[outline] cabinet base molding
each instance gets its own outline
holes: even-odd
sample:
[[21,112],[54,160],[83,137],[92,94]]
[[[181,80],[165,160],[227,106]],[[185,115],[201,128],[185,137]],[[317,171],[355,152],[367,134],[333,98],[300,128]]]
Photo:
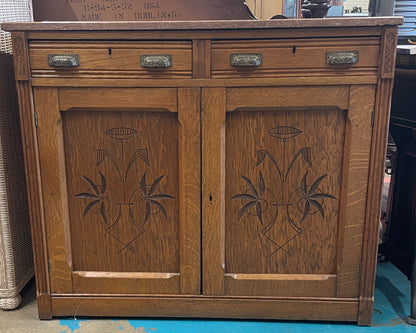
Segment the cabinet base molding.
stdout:
[[359,304],[358,300],[351,299],[339,300],[289,299],[271,299],[200,297],[140,297],[112,296],[106,297],[60,296],[51,298],[53,311],[51,316],[67,316],[71,313],[74,317],[85,316],[121,316],[160,317],[219,318],[246,319],[254,319],[258,318],[267,319],[292,320],[312,320],[343,321],[356,322]]

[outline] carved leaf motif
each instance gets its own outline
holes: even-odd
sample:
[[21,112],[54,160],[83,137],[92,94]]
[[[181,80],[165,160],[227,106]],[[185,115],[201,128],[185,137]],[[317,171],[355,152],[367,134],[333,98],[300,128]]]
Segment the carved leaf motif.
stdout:
[[329,194],[323,193],[315,193],[317,194],[310,195],[309,198],[312,199],[320,199],[324,198],[335,199],[337,198]]
[[268,154],[269,152],[266,150],[259,150],[257,153],[257,161],[256,166],[260,165]]
[[142,177],[142,178],[140,182],[140,188],[144,197],[147,197],[146,179],[146,172],[145,172]]
[[108,157],[111,162],[116,168],[118,171],[119,169],[117,163],[113,156],[107,151],[106,153],[106,157]]
[[257,217],[262,225],[263,225],[262,216],[262,210],[261,203],[258,201],[256,204],[256,213]]
[[100,193],[96,185],[88,178],[84,176],[82,176],[82,179],[84,179],[90,187],[93,192],[98,196],[100,196]]
[[253,201],[243,206],[238,215],[238,220],[246,213],[255,205],[257,201]]
[[98,150],[97,151],[97,158],[96,165],[99,166],[105,159],[108,153],[109,152],[105,149],[100,149]]
[[290,163],[285,175],[285,179],[287,179],[287,177],[294,164],[300,155],[302,155],[303,160],[307,162],[309,165],[313,165],[311,163],[310,151],[310,147],[306,147],[299,150],[295,155]]
[[301,182],[301,190],[305,200],[304,212],[301,221],[305,220],[309,213],[311,205],[315,207],[320,213],[323,218],[324,216],[324,211],[321,203],[315,199],[325,199],[323,198],[335,199],[335,197],[329,194],[325,193],[315,193],[318,189],[320,184],[325,177],[327,177],[327,174],[324,175],[315,180],[308,192],[307,177],[308,172],[306,172]]
[[302,193],[305,197],[308,193],[307,188],[307,177],[308,171],[307,171],[301,181],[301,187]]
[[144,223],[146,223],[149,219],[151,215],[151,207],[149,201],[146,201],[145,215],[145,219]]
[[310,194],[316,193],[315,192],[319,185],[322,181],[327,175],[326,173],[325,175],[324,175],[320,177],[314,182],[309,191],[309,195]]
[[150,163],[148,157],[148,149],[138,149],[132,156],[129,162],[126,173],[126,178],[128,172],[134,163],[137,159],[141,159],[147,166],[150,166]]
[[162,212],[165,217],[166,218],[167,218],[167,214],[165,209],[162,204],[161,204],[155,200],[151,200],[150,198],[150,203],[154,205]]
[[101,204],[100,210],[100,214],[103,219],[105,223],[106,225],[107,223],[107,219],[105,213],[105,208],[104,201],[102,201]]
[[315,200],[309,200],[308,202],[318,209],[318,210],[323,218],[324,218],[324,213],[322,205],[317,201]]
[[165,175],[160,176],[156,179],[155,179],[150,187],[149,191],[147,191],[146,176],[146,171],[141,180],[140,185],[140,189],[144,197],[145,202],[145,219],[144,223],[146,223],[150,218],[152,214],[151,208],[154,206],[166,217],[167,217],[166,211],[163,205],[159,202],[157,200],[171,199],[175,198],[172,196],[164,193],[154,194],[158,188],[161,180],[163,179]]
[[303,216],[300,222],[303,222],[305,220],[309,213],[310,209],[310,204],[308,199],[305,204]]
[[104,176],[101,172],[99,172],[101,179],[101,194],[103,195],[105,193],[106,189],[106,180]]
[[94,207],[94,206],[100,202],[100,200],[97,200],[90,202],[86,207],[83,213],[83,217],[85,217],[85,216],[90,209]]
[[84,193],[80,193],[76,195],[75,194],[75,198],[81,198],[94,199],[98,199],[100,198],[96,195],[91,193],[85,192]]
[[101,203],[100,210],[100,214],[106,224],[107,222],[105,211],[105,207],[103,194],[105,193],[106,189],[106,181],[104,176],[100,171],[99,173],[101,178],[101,182],[100,189],[95,185],[93,181],[86,177],[82,175],[82,179],[84,179],[90,187],[90,188],[94,193],[85,192],[75,195],[76,198],[95,199],[87,205],[83,213],[83,217],[95,206],[99,203]]
[[148,166],[150,166],[150,164],[148,154],[148,149],[139,149],[138,152],[138,154],[141,160]]
[[310,165],[312,165],[311,158],[311,151],[310,147],[306,147],[301,150],[302,156],[304,161]]
[[148,193],[149,196],[153,194],[157,189],[161,180],[163,179],[165,175],[163,175],[159,177],[155,180],[151,186],[151,187]]
[[157,200],[166,199],[172,199],[175,197],[165,194],[159,194],[155,195],[149,196],[149,199]]
[[257,198],[249,194],[238,194],[234,196],[230,199],[234,199],[249,200],[257,200]]
[[262,197],[265,191],[265,184],[263,176],[261,172],[259,172],[259,191],[260,197]]
[[253,194],[254,195],[257,197],[258,197],[258,193],[255,187],[251,181],[247,177],[243,176],[240,177],[246,182],[246,183],[249,189]]
[[268,157],[275,167],[279,175],[283,182],[282,175],[282,173],[276,161],[270,153],[269,151],[265,150],[259,150],[257,153],[257,159],[256,166],[260,165],[264,160],[267,156]]

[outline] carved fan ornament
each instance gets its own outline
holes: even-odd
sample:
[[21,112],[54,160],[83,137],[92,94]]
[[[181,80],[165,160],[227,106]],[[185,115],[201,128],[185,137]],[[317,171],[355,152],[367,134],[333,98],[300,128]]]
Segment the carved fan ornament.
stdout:
[[[287,157],[286,144],[287,140],[291,140],[303,132],[295,127],[285,126],[278,126],[267,133],[279,142],[283,142],[282,158],[280,161],[282,165],[279,166],[278,160],[267,150],[258,150],[256,166],[257,167],[264,163],[267,158],[272,163],[276,170],[282,186],[281,199],[278,200],[276,194],[271,191],[260,170],[256,180],[254,181],[242,175],[239,175],[244,182],[246,190],[242,193],[237,194],[230,198],[233,200],[240,200],[241,206],[237,218],[239,221],[244,215],[248,215],[257,220],[261,227],[260,232],[263,237],[274,246],[274,250],[267,255],[272,256],[278,252],[282,252],[288,255],[291,255],[285,248],[290,242],[301,235],[303,231],[303,224],[307,222],[309,216],[319,214],[325,219],[324,202],[325,199],[337,199],[329,193],[324,193],[320,186],[327,176],[327,173],[321,176],[311,182],[308,178],[308,171],[305,172],[297,187],[291,190],[289,198],[285,198],[285,187],[287,183],[288,177],[294,165],[300,158],[310,167],[312,166],[311,157],[311,147],[305,147],[298,150],[292,157],[286,169],[286,161]],[[270,236],[270,231],[277,222],[277,218],[282,215],[291,227],[293,234],[287,236],[285,240],[280,241]]]
[[[138,148],[130,158],[127,166],[123,165],[106,149],[97,149],[96,168],[106,161],[111,164],[120,181],[123,191],[123,198],[118,198],[108,185],[106,176],[99,170],[99,182],[95,182],[91,179],[85,176],[80,176],[88,186],[87,191],[76,194],[74,198],[80,198],[86,200],[86,205],[83,212],[83,217],[93,214],[98,215],[101,220],[106,226],[105,231],[122,245],[122,247],[119,253],[126,249],[135,252],[132,245],[145,231],[144,227],[147,222],[152,220],[152,217],[161,213],[167,219],[167,215],[163,200],[172,199],[175,197],[161,192],[160,185],[166,175],[161,175],[155,179],[149,182],[146,170],[140,180],[136,179],[136,187],[128,194],[126,185],[130,170],[136,163],[141,162],[148,168],[150,165],[147,148]],[[119,142],[121,146],[121,161],[124,161],[124,146],[127,141],[138,134],[136,130],[129,128],[119,127],[121,128],[112,128],[105,131],[105,135]],[[127,224],[134,232],[127,238],[122,238],[118,236],[118,228],[124,228]]]

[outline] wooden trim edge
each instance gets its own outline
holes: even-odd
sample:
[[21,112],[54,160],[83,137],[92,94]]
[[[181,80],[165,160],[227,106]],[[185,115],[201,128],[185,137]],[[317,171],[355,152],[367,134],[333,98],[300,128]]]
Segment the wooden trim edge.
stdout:
[[357,322],[358,302],[306,300],[281,300],[233,299],[217,298],[205,299],[199,297],[185,298],[178,298],[132,297],[128,298],[122,297],[52,297],[53,316],[132,316],[155,317],[181,317],[251,319],[257,318],[287,320],[317,320]]

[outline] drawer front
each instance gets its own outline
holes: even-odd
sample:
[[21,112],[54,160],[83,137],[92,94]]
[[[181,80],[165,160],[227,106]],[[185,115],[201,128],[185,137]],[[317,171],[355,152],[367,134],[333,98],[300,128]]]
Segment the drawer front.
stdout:
[[332,39],[327,38],[323,39],[275,40],[219,41],[212,42],[212,56],[211,74],[212,78],[241,77],[260,77],[287,76],[322,75],[326,76],[343,74],[364,75],[376,74],[379,62],[380,42],[378,38],[364,38]]
[[73,75],[78,77],[83,76],[128,76],[146,78],[192,78],[192,43],[185,41],[180,42],[155,42],[93,43],[61,43],[57,44],[44,42],[31,43],[30,48],[30,63],[33,77],[58,76],[64,76]]

